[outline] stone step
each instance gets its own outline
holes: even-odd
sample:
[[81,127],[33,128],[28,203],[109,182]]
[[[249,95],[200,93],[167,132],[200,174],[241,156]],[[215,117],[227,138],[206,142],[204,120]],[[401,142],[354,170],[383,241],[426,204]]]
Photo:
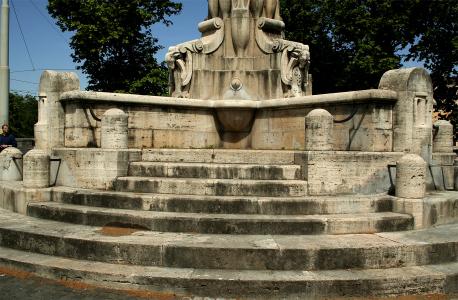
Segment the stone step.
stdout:
[[224,179],[175,178],[137,177],[119,177],[115,182],[115,187],[116,191],[131,192],[169,194],[215,195],[216,196],[258,196],[281,197],[298,197],[307,195],[307,182],[299,180],[246,180]]
[[300,166],[296,165],[264,165],[242,164],[225,164],[203,163],[187,163],[149,162],[132,162],[129,167],[129,176],[146,177],[163,177],[186,178],[200,178],[223,179],[241,179],[264,180],[288,180],[301,179]]
[[159,299],[247,299],[256,300],[287,299],[320,299],[356,297],[363,299],[378,297],[390,297],[410,295],[437,295],[441,299],[447,299],[445,295],[458,293],[458,262],[420,266],[362,270],[298,271],[215,270],[126,265],[121,268],[117,264],[71,259],[16,250],[0,247],[0,266],[24,272],[32,272],[39,276],[54,280],[65,278],[68,282],[82,282],[86,284],[113,289],[131,290],[141,294],[153,293]]
[[161,212],[100,208],[49,202],[47,203],[31,203],[28,207],[28,215],[39,218],[85,225],[98,226],[120,226],[138,228],[155,231],[170,232],[179,232],[217,234],[267,234],[286,235],[329,234],[369,233],[408,230],[413,228],[413,218],[408,215],[389,212],[362,214],[312,215],[259,215],[219,214]]
[[333,235],[226,235],[177,233],[144,231],[132,228],[114,228],[87,226],[38,219],[0,210],[0,246],[55,256],[120,264],[185,268],[238,270],[300,270],[304,271],[317,270],[395,268],[452,262],[458,258],[458,225],[445,225],[426,230],[369,234]]
[[241,150],[219,149],[146,149],[142,151],[142,161],[163,162],[183,162],[206,163],[239,164],[277,165],[291,165],[300,162],[301,153],[299,151],[277,150]]
[[336,214],[386,212],[392,211],[393,203],[393,197],[384,194],[376,195],[341,195],[333,197],[322,196],[318,197],[309,196],[305,197],[246,197],[224,196],[187,195],[165,194],[146,194],[110,191],[88,190],[65,187],[54,187],[53,192],[53,201],[70,204],[124,209],[147,210],[159,211],[201,213],[218,213],[229,214],[233,213],[248,214],[293,215]]

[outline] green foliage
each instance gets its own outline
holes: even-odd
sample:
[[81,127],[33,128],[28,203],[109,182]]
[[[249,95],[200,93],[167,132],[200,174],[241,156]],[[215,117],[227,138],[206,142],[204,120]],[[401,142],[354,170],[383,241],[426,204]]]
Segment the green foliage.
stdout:
[[23,96],[15,93],[10,93],[9,102],[9,126],[12,133],[17,137],[34,137],[34,125],[37,121],[38,117],[38,103],[36,99],[32,96],[28,95]]
[[[435,87],[435,98],[438,102],[438,108],[451,111],[455,108],[458,58],[458,6],[456,0],[319,0],[282,0],[282,15],[286,24],[286,37],[309,45],[312,57],[311,72],[313,76],[314,93],[324,93],[358,89],[377,88],[380,79],[384,72],[390,69],[399,68],[404,60],[422,61],[430,71]],[[450,116],[456,124],[458,114],[455,110]]]
[[166,94],[168,78],[164,64],[160,66],[153,55],[161,48],[152,34],[151,25],[161,22],[167,25],[172,24],[168,18],[181,10],[181,4],[168,0],[70,0],[49,0],[48,11],[57,21],[58,26],[64,31],[74,32],[70,45],[73,50],[72,58],[89,78],[89,84],[88,89],[99,91],[106,91],[162,95]]

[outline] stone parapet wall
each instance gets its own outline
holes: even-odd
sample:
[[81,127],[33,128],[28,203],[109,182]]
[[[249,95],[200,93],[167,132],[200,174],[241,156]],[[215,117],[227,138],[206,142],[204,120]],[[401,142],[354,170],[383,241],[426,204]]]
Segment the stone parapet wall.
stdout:
[[61,162],[56,162],[51,165],[51,176],[53,181],[55,177],[55,184],[59,186],[63,186],[93,189],[98,189],[105,190],[112,189],[113,182],[118,177],[127,175],[129,163],[132,161],[137,161],[141,160],[141,150],[115,149],[81,148],[68,149],[64,148],[58,148],[53,150],[53,155],[60,158]]
[[[344,120],[345,122],[334,124],[333,135],[333,150],[342,151],[392,151],[393,122],[392,109],[397,95],[388,91],[368,90],[349,93],[342,93],[300,97],[287,100],[245,101],[207,101],[187,99],[151,97],[145,96],[87,92],[72,92],[64,94],[61,100],[65,111],[65,147],[71,148],[86,147],[100,147],[100,137],[101,117],[108,109],[118,108],[128,113],[129,125],[129,148],[176,148],[181,149],[202,148],[297,150],[305,150],[305,117],[312,109],[323,108],[329,111],[337,121]],[[237,115],[243,112],[239,109],[253,111],[253,119],[247,128],[234,132],[227,128],[220,122],[217,112],[224,109],[229,114]]]
[[380,152],[363,152],[341,151],[307,151],[302,153],[302,166],[304,178],[308,183],[308,191],[309,195],[320,195],[357,194],[364,194],[385,193],[391,189],[396,177],[396,173],[394,169],[390,170],[389,165],[395,165],[397,160],[403,156],[403,153],[397,152],[384,153]]
[[[317,107],[325,109],[331,113],[335,120],[343,120],[351,115],[356,111],[353,117],[346,122],[334,124],[333,133],[333,150],[338,151],[376,151],[388,152],[392,151],[393,122],[392,121],[392,105],[388,103],[377,104],[373,103],[355,104],[349,104],[323,105]],[[307,108],[281,109],[265,109],[258,111],[255,118],[252,132],[249,138],[252,140],[251,146],[255,149],[280,149],[305,150],[305,116],[315,108],[305,107]],[[382,114],[383,119],[379,118]]]

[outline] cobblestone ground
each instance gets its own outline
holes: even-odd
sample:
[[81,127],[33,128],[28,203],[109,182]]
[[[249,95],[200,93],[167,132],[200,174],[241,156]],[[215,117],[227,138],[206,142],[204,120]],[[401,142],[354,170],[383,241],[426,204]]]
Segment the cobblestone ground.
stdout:
[[[27,273],[8,270],[0,270],[0,300],[83,300],[137,300],[141,299],[164,300],[234,300],[232,299],[221,299],[181,296],[177,296],[170,294],[148,293],[149,292],[117,291],[97,288],[73,282],[63,281],[54,281],[37,277]],[[427,296],[407,296],[388,299],[392,300],[458,300],[458,295],[429,295]],[[364,300],[384,300],[379,298],[364,298]],[[352,300],[348,299],[327,299],[330,300]],[[353,300],[363,300],[362,298],[354,299]]]

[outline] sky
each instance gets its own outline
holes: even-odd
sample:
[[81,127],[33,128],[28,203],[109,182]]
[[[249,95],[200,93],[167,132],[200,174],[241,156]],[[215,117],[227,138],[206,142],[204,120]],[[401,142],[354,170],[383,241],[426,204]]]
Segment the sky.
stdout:
[[[77,69],[70,56],[72,52],[69,46],[69,41],[72,33],[62,33],[46,10],[47,0],[10,0],[10,71],[11,75],[10,87],[12,91],[23,94],[37,95],[39,78],[44,69],[63,71],[73,71],[77,73],[80,79],[82,90],[87,88],[87,77]],[[180,0],[184,7],[180,14],[171,18],[173,25],[168,27],[161,24],[153,25],[153,34],[164,48],[157,53],[156,57],[159,61],[163,60],[168,47],[174,45],[201,37],[196,25],[207,17],[207,0]],[[417,66],[419,63],[409,63],[404,66]]]
[[[10,90],[22,94],[37,95],[39,78],[44,69],[64,71],[73,71],[77,73],[80,79],[81,89],[85,89],[88,81],[83,73],[76,69],[76,65],[72,60],[71,56],[72,51],[69,46],[69,41],[72,33],[62,33],[46,10],[47,0],[10,0],[10,74]],[[159,61],[163,61],[167,47],[201,37],[196,25],[207,17],[207,0],[180,0],[184,7],[180,14],[171,18],[173,25],[168,27],[161,24],[154,24],[153,33],[159,40],[159,44],[165,47],[155,55]]]

